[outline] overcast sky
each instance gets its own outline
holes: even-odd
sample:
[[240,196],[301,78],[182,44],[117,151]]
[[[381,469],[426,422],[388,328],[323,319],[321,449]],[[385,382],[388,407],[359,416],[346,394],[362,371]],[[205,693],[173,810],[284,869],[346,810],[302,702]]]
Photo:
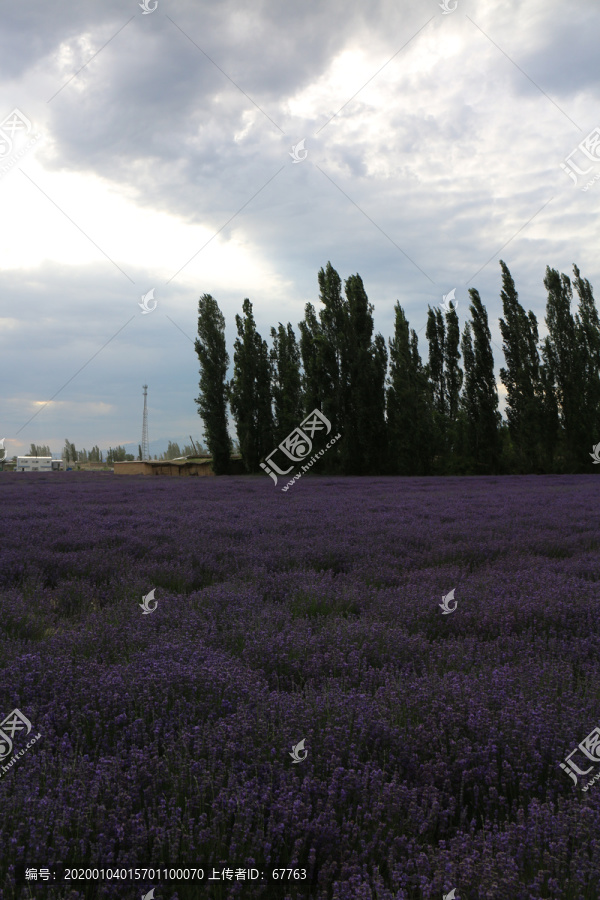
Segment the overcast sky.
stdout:
[[[401,302],[427,359],[426,312],[454,288],[461,330],[468,315],[468,288],[477,287],[489,314],[502,411],[499,259],[506,260],[525,308],[534,310],[544,336],[546,264],[571,276],[574,262],[599,292],[598,220],[600,196],[600,147],[590,135],[600,124],[598,50],[600,7],[594,2],[447,0],[447,14],[438,0],[261,2],[257,3],[149,0],[146,14],[136,0],[91,3],[0,0],[0,249],[0,430],[9,456],[27,452],[31,443],[46,444],[58,455],[67,437],[78,449],[141,442],[144,382],[148,384],[149,440],[203,437],[197,409],[198,362],[194,349],[199,296],[212,293],[225,315],[230,357],[243,298],[251,298],[259,332],[270,341],[270,326],[291,321],[296,331],[308,300],[319,309],[317,271],[330,260],[343,280],[358,272],[374,307],[376,330],[391,338],[394,302]],[[147,314],[137,304],[153,289]]]

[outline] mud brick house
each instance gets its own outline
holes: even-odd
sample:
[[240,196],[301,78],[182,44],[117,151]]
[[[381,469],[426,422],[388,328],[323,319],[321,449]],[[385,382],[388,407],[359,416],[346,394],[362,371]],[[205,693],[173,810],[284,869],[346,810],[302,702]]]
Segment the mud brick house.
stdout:
[[[175,477],[206,476],[214,476],[210,458],[204,459],[190,459],[133,461],[121,462],[114,462],[114,474],[141,475],[163,475]],[[231,457],[231,474],[243,474],[244,470],[241,458]]]

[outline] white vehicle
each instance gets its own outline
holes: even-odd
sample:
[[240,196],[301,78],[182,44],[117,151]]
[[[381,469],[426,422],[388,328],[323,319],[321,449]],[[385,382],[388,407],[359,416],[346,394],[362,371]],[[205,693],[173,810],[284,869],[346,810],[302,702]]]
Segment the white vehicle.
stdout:
[[22,472],[47,471],[57,471],[63,468],[62,460],[56,459],[49,457],[22,456],[17,458],[17,462],[15,471]]

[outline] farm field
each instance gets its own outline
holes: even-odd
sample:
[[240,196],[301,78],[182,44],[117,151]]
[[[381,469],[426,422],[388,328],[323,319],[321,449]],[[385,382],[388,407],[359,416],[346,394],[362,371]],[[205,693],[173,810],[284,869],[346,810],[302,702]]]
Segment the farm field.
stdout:
[[[423,478],[304,478],[284,495],[265,477],[173,479],[67,472],[42,474],[0,473],[0,720],[17,708],[41,737],[0,776],[0,898],[139,898],[155,887],[155,900],[306,897],[316,900],[438,900],[455,888],[455,900],[596,900],[600,895],[600,783],[583,790],[600,767],[600,753],[594,739],[571,759],[591,774],[571,778],[559,765],[600,723],[600,479],[590,476],[546,476]],[[177,869],[232,870],[235,877],[197,883],[148,878],[130,881],[15,884],[18,867]],[[303,883],[240,881],[236,870],[306,869]],[[17,731],[12,756],[32,739]],[[444,614],[439,604],[452,590],[451,613]],[[153,591],[148,614],[139,604]]]

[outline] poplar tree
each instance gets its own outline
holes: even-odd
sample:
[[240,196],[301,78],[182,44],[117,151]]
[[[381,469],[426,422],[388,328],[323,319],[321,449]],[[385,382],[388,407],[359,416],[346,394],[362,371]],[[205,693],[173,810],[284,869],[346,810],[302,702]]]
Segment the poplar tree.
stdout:
[[540,471],[542,458],[540,439],[542,428],[543,391],[540,375],[540,362],[538,348],[538,334],[537,319],[531,310],[527,315],[518,300],[518,296],[512,276],[504,261],[500,260],[503,288],[501,292],[504,316],[498,320],[503,338],[503,350],[507,366],[500,369],[500,378],[507,391],[506,415],[514,454],[513,464],[520,473]]
[[40,457],[48,457],[53,456],[48,445],[38,445],[31,443],[30,447],[29,456]]
[[447,424],[446,393],[444,363],[446,337],[444,320],[440,309],[428,307],[428,314],[426,332],[429,348],[428,361],[425,368],[429,389],[433,404],[433,439],[435,447],[434,458],[436,462],[435,471],[440,474],[447,464]]
[[271,370],[268,347],[256,330],[251,301],[247,297],[243,303],[243,318],[236,314],[236,324],[238,335],[234,345],[234,375],[229,384],[229,400],[236,425],[239,444],[245,468],[249,472],[258,472],[261,460],[275,449],[273,429],[271,390]]
[[198,337],[195,342],[195,348],[200,364],[200,395],[195,401],[198,406],[198,412],[202,419],[208,450],[212,458],[212,468],[215,475],[229,474],[230,469],[231,441],[228,430],[227,419],[227,398],[228,388],[226,379],[229,357],[226,349],[225,330],[225,319],[214,298],[209,294],[203,294],[199,301],[198,314]]
[[541,403],[541,452],[543,469],[547,472],[554,472],[556,468],[556,454],[558,447],[561,433],[559,409],[554,375],[547,361],[548,355],[545,338],[542,348],[542,355],[544,359],[544,363],[540,365]]
[[341,414],[344,439],[340,451],[343,473],[359,475],[379,472],[384,461],[383,445],[385,438],[385,379],[387,368],[387,352],[384,339],[380,334],[373,340],[373,307],[369,302],[361,277],[357,274],[349,277],[344,284],[346,297],[344,331],[341,337]]
[[459,349],[460,337],[460,330],[456,310],[452,309],[445,314],[446,324],[446,333],[444,347],[444,385],[446,393],[446,399],[445,408],[450,421],[454,421],[458,413],[460,392],[463,380],[463,374],[459,364],[461,354]]
[[160,458],[166,460],[171,460],[179,458],[183,455],[180,448],[178,442],[173,442],[169,439],[167,450],[162,454]]
[[431,472],[431,462],[435,449],[433,442],[433,406],[429,396],[427,376],[418,352],[418,340],[414,329],[409,329],[409,324],[401,305],[397,301],[394,308],[395,312],[394,336],[389,342],[390,369],[387,392],[388,472],[395,475],[425,475]]
[[272,387],[272,366],[269,349],[266,341],[256,331],[254,336],[256,360],[256,430],[258,463],[275,449],[276,445],[274,431]]
[[574,283],[579,299],[578,311],[575,317],[578,348],[578,355],[581,362],[579,366],[582,384],[582,392],[580,408],[578,451],[580,460],[579,471],[588,471],[591,461],[588,455],[592,448],[600,439],[600,322],[591,286],[587,279],[582,279],[578,267],[574,265]]
[[302,362],[302,371],[301,375],[303,418],[315,409],[322,410],[326,392],[322,360],[322,351],[323,337],[320,325],[314,307],[310,302],[305,305],[305,318],[298,325],[300,332],[300,351]]
[[460,391],[463,383],[463,373],[459,364],[461,354],[459,349],[460,339],[460,329],[456,310],[453,308],[445,314],[446,332],[444,346],[444,385],[446,393],[445,404],[447,422],[446,429],[446,470],[455,473],[460,469],[460,462],[458,458],[459,428]]
[[378,474],[384,470],[387,456],[386,449],[387,430],[386,413],[386,395],[385,384],[388,366],[388,354],[385,339],[382,334],[378,333],[373,340],[371,358],[371,376],[370,389],[365,401],[365,409],[370,409],[370,420],[365,415],[365,426],[368,430],[370,437],[370,447],[371,461],[369,469],[372,474]]
[[300,351],[290,322],[285,328],[280,322],[277,329],[271,327],[271,335],[273,342],[271,353],[272,379],[272,389],[274,412],[274,442],[277,446],[295,427],[299,426],[304,417],[302,413],[302,389],[300,369]]
[[418,336],[412,328],[410,345],[411,355],[411,369],[416,399],[417,420],[416,433],[416,449],[415,466],[418,474],[429,475],[433,473],[433,461],[436,453],[435,436],[434,406],[426,371],[419,354],[418,345]]
[[500,462],[500,438],[499,429],[501,422],[501,417],[498,411],[498,397],[493,368],[494,363],[487,314],[477,290],[470,289],[471,304],[469,308],[471,313],[471,322],[466,323],[462,347],[465,369],[465,384],[464,407],[467,419],[468,446],[476,474],[498,472]]
[[445,351],[445,326],[443,317],[440,309],[428,307],[428,316],[426,330],[426,336],[429,343],[429,357],[426,369],[432,386],[435,408],[439,414],[440,424],[444,420],[446,413],[446,394],[444,365]]
[[545,339],[542,352],[554,389],[560,417],[561,471],[578,471],[578,457],[581,458],[581,433],[579,425],[579,418],[583,401],[582,369],[584,364],[581,357],[575,320],[571,312],[572,290],[570,278],[547,266],[544,282],[548,295],[546,310],[546,323],[549,333]]
[[[325,269],[321,268],[318,274],[321,307],[318,317],[311,303],[306,304],[304,321],[299,324],[301,334],[300,347],[304,370],[303,381],[303,396],[304,416],[317,407],[332,424],[332,435],[344,431],[348,386],[348,359],[346,347],[348,332],[348,314],[341,290],[341,279],[329,261]],[[341,468],[340,440],[329,450],[319,465],[319,470],[328,472],[337,471]]]
[[[347,313],[341,291],[341,278],[329,261],[325,269],[321,268],[318,274],[318,279],[320,290],[320,301],[324,307],[319,311],[320,329],[319,356],[321,385],[323,390],[322,411],[332,424],[332,430],[335,434],[343,428],[346,386],[344,382],[346,373],[342,371],[342,366],[346,363],[345,342],[347,334]],[[339,441],[332,449],[335,457],[339,458]],[[327,461],[330,467],[333,454],[329,453]]]
[[460,409],[462,414],[460,420],[460,439],[461,455],[466,468],[471,472],[473,468],[477,442],[476,436],[478,419],[477,408],[477,395],[475,377],[475,360],[473,348],[472,329],[471,323],[466,321],[461,339],[461,348],[464,365],[464,373],[463,388],[460,400]]
[[473,325],[475,367],[479,416],[477,436],[478,453],[476,459],[483,471],[497,472],[499,468],[501,415],[498,410],[499,401],[494,370],[494,360],[491,345],[491,335],[488,323],[487,312],[481,301],[478,291],[470,288],[469,293],[472,301],[470,307]]

